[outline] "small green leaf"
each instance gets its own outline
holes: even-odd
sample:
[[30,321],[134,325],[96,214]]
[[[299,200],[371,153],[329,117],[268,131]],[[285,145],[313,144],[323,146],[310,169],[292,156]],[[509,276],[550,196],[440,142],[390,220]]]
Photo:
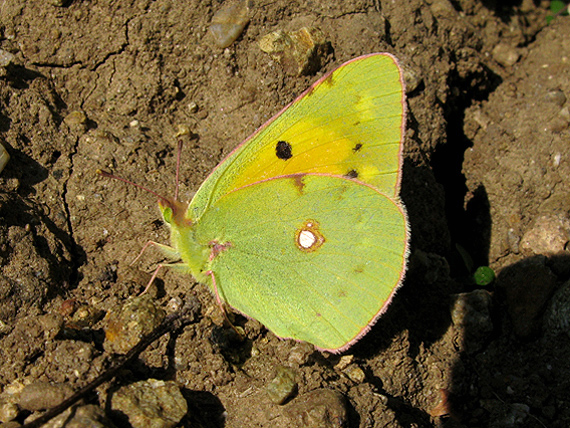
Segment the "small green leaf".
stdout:
[[473,279],[478,286],[486,286],[490,284],[494,281],[495,277],[495,273],[492,269],[487,266],[480,266],[473,275]]
[[546,18],[547,25],[558,16],[567,16],[569,13],[568,5],[566,1],[560,0],[552,0],[550,4],[550,14]]
[[557,14],[561,11],[566,7],[566,3],[564,1],[560,0],[552,0],[550,4],[550,10],[552,13],[553,14]]

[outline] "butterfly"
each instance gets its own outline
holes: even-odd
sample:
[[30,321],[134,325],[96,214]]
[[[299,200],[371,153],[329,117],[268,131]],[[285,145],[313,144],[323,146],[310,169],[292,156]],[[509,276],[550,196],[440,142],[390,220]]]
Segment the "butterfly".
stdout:
[[402,167],[402,150],[405,125],[405,98],[402,74],[396,59],[390,54],[378,53],[359,57],[347,62],[319,80],[230,153],[205,180],[189,204],[174,198],[159,197],[159,208],[171,231],[171,246],[158,245],[170,256],[180,260],[183,268],[199,282],[208,286],[218,301],[263,324],[277,336],[311,343],[319,349],[337,353],[347,349],[362,336],[386,309],[405,274],[409,242],[409,228],[405,208],[399,196]]

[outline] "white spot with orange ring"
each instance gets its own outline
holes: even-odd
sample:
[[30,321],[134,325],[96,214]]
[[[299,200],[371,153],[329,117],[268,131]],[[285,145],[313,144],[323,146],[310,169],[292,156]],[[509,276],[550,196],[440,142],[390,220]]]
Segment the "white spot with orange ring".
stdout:
[[317,240],[316,236],[309,230],[303,230],[299,232],[298,243],[300,247],[307,249],[313,246]]
[[312,252],[318,250],[322,246],[325,241],[324,235],[321,232],[319,228],[319,223],[313,220],[306,220],[301,227],[296,230],[295,237],[295,243],[298,249],[305,252]]

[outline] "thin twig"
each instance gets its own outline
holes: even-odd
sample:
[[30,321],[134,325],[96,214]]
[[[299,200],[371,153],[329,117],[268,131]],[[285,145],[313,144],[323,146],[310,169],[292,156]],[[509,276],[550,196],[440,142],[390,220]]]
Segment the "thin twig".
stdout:
[[166,317],[164,321],[151,333],[147,335],[125,355],[116,359],[108,370],[56,406],[47,411],[35,420],[23,425],[22,428],[38,428],[73,405],[100,385],[116,376],[118,372],[122,370],[126,364],[133,360],[152,343],[163,335],[170,331],[174,331],[192,322],[193,317],[189,315],[188,311],[180,311]]

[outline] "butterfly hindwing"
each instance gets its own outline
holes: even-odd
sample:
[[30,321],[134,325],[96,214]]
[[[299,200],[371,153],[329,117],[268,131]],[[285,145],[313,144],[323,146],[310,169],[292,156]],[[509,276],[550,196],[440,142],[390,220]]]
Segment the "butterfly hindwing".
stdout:
[[326,175],[296,174],[267,180],[235,190],[217,200],[203,215],[196,229],[196,238],[205,245],[214,243],[221,249],[206,267],[215,275],[217,292],[222,300],[241,312],[258,320],[280,337],[309,341],[322,349],[337,351],[347,347],[358,338],[384,309],[402,278],[407,250],[407,231],[405,215],[399,205],[372,187],[350,179]]

